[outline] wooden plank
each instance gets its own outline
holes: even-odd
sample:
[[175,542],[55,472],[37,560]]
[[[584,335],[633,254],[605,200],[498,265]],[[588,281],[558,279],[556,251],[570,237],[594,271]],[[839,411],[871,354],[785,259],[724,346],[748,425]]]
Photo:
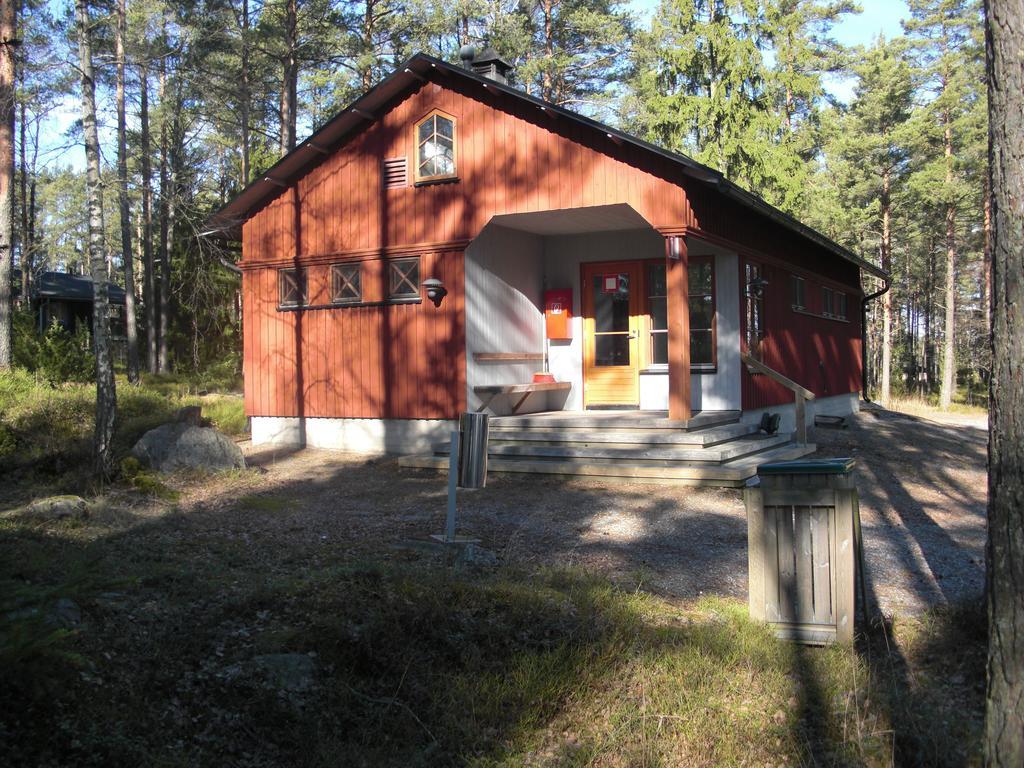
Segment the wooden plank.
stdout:
[[831,553],[829,524],[830,520],[830,509],[826,507],[811,507],[810,512],[811,544],[813,563],[812,573],[814,610],[812,619],[814,623],[829,624],[834,623],[832,606],[830,557]]
[[520,352],[475,352],[473,355],[474,360],[478,362],[517,361],[539,361],[544,359],[544,353]]
[[796,619],[797,623],[809,623],[813,621],[814,608],[813,575],[813,551],[812,547],[810,515],[811,508],[806,506],[794,506],[794,513],[795,538],[794,545],[795,563]]
[[795,556],[795,541],[793,517],[793,506],[775,506],[777,515],[778,553],[779,607],[780,619],[788,622],[796,620],[796,579]]
[[813,489],[797,487],[792,487],[793,482],[805,482],[801,476],[780,476],[778,480],[786,483],[790,487],[767,487],[764,481],[768,478],[762,478],[762,485],[765,489],[767,499],[767,503],[774,505],[801,506],[831,506],[834,502],[834,491],[827,489]]
[[762,507],[762,490],[756,487],[744,488],[744,500],[746,509],[748,528],[748,609],[751,620],[765,621],[765,560],[766,556],[765,539],[764,511]]
[[764,506],[764,569],[765,619],[770,622],[776,622],[781,621],[779,579],[779,508]]
[[853,643],[855,616],[855,600],[854,577],[855,547],[853,523],[853,495],[857,492],[846,489],[835,490],[836,496],[835,525],[835,547],[834,574],[836,595],[835,604],[836,638],[837,642],[848,645]]

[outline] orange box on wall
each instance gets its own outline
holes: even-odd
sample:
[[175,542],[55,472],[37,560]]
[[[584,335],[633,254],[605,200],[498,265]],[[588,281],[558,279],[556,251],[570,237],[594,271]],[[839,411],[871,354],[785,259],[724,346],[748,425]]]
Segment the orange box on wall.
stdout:
[[550,340],[572,340],[572,289],[556,289],[545,291],[544,295],[546,330],[546,337]]

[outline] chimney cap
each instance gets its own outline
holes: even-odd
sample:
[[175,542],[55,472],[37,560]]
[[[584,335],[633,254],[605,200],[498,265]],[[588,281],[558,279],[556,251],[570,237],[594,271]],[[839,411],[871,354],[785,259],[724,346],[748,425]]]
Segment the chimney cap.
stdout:
[[489,46],[473,57],[473,64],[477,65],[496,64],[508,71],[513,70],[513,65],[501,57],[493,47]]

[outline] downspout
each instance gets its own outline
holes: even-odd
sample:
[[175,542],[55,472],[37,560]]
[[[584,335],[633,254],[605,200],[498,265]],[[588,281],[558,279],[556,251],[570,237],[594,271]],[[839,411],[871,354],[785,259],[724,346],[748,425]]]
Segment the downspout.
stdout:
[[880,297],[890,290],[891,286],[891,278],[887,275],[883,280],[884,282],[883,287],[879,290],[864,297],[861,301],[862,343],[862,396],[865,403],[871,402],[868,395],[868,345],[867,322],[867,307],[868,303]]

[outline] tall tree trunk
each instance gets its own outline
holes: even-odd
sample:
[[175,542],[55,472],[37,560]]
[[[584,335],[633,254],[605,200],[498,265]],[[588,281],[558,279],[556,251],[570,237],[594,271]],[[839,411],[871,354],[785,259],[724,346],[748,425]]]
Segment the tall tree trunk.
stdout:
[[148,98],[149,71],[147,66],[143,65],[140,69],[140,161],[142,180],[142,243],[144,280],[143,281],[143,299],[146,322],[146,334],[147,368],[150,373],[158,373],[158,343],[159,331],[157,315],[158,292],[153,255],[152,186],[151,144]]
[[0,0],[0,370],[8,370],[12,365],[12,315],[13,311],[12,282],[14,239],[14,144],[16,19],[15,0]]
[[172,191],[169,178],[168,161],[167,97],[167,84],[166,63],[162,60],[159,77],[160,121],[160,150],[159,173],[160,196],[159,203],[159,241],[158,246],[159,268],[154,277],[154,281],[158,316],[157,371],[161,373],[167,373],[167,344],[169,309],[169,280],[165,278],[169,273],[170,245],[171,235],[168,225]]
[[284,24],[285,44],[285,53],[282,59],[282,80],[280,96],[280,152],[282,156],[294,149],[296,141],[296,120],[298,65],[297,57],[298,35],[298,17],[297,0],[286,0],[286,15]]
[[86,157],[86,181],[88,201],[88,243],[90,270],[93,282],[93,338],[96,361],[96,415],[94,441],[94,472],[101,477],[108,477],[111,469],[112,455],[112,443],[116,414],[116,392],[109,334],[109,286],[106,273],[107,258],[105,254],[103,201],[100,170],[100,150],[96,118],[95,85],[93,76],[90,21],[86,0],[76,0],[76,12],[81,80],[83,129]]
[[[886,406],[890,402],[891,396],[892,327],[893,315],[893,290],[885,292],[882,298],[882,319],[880,399]],[[891,228],[891,173],[888,168],[883,171],[882,180],[882,191],[880,199],[881,217],[881,268],[888,273],[892,271]]]
[[983,187],[983,249],[982,272],[983,312],[986,326],[990,326],[992,307],[992,238],[991,183],[988,175],[986,175]]
[[553,12],[554,0],[542,0],[542,8],[544,20],[544,41],[545,67],[542,74],[542,89],[541,98],[550,102],[554,100],[554,87],[552,74],[554,50],[553,19]]
[[[27,154],[26,144],[27,136],[26,124],[27,110],[25,99],[19,105],[18,131],[19,135],[19,159],[20,175],[19,179],[20,195],[20,235],[21,302],[24,307],[28,307],[30,303],[30,298],[33,244],[29,235],[29,204]],[[23,71],[18,73],[19,79],[23,82],[24,76]]]
[[241,92],[240,96],[241,104],[241,137],[242,147],[241,170],[241,188],[247,186],[250,180],[250,123],[251,103],[249,31],[250,29],[249,0],[242,0],[241,21],[241,65],[240,80]]
[[174,114],[171,124],[169,140],[169,155],[168,182],[169,196],[167,201],[164,234],[164,251],[167,257],[161,261],[160,278],[161,285],[160,308],[161,337],[159,363],[161,373],[170,373],[169,342],[169,330],[171,326],[170,309],[170,290],[172,274],[171,264],[174,248],[174,240],[179,200],[179,190],[181,150],[180,111],[182,104],[179,90],[180,82],[175,80],[175,93],[173,102]]
[[1024,357],[1024,146],[1024,0],[987,0],[989,143],[993,223],[993,375],[990,383],[988,540],[986,563],[989,639],[985,733],[985,763],[998,768],[1017,768],[1024,764],[1024,553]]
[[[952,403],[956,380],[955,343],[955,324],[957,269],[956,232],[956,205],[950,201],[946,206],[945,223],[946,263],[944,341],[943,352],[942,377],[940,393],[940,407],[949,408]],[[953,158],[951,118],[947,110],[944,116],[945,129],[944,138],[944,148],[946,160],[946,189],[951,190],[953,182]]]
[[135,299],[134,256],[132,248],[130,212],[128,189],[127,147],[125,97],[125,55],[124,38],[126,34],[126,0],[118,0],[115,40],[116,74],[117,148],[118,191],[122,255],[126,300],[125,313],[127,345],[127,373],[129,382],[135,384],[139,382],[139,364]]
[[925,386],[928,393],[934,392],[934,353],[933,320],[935,305],[934,301],[936,262],[934,243],[930,238],[929,242],[926,281],[923,345],[923,365],[925,373]]

